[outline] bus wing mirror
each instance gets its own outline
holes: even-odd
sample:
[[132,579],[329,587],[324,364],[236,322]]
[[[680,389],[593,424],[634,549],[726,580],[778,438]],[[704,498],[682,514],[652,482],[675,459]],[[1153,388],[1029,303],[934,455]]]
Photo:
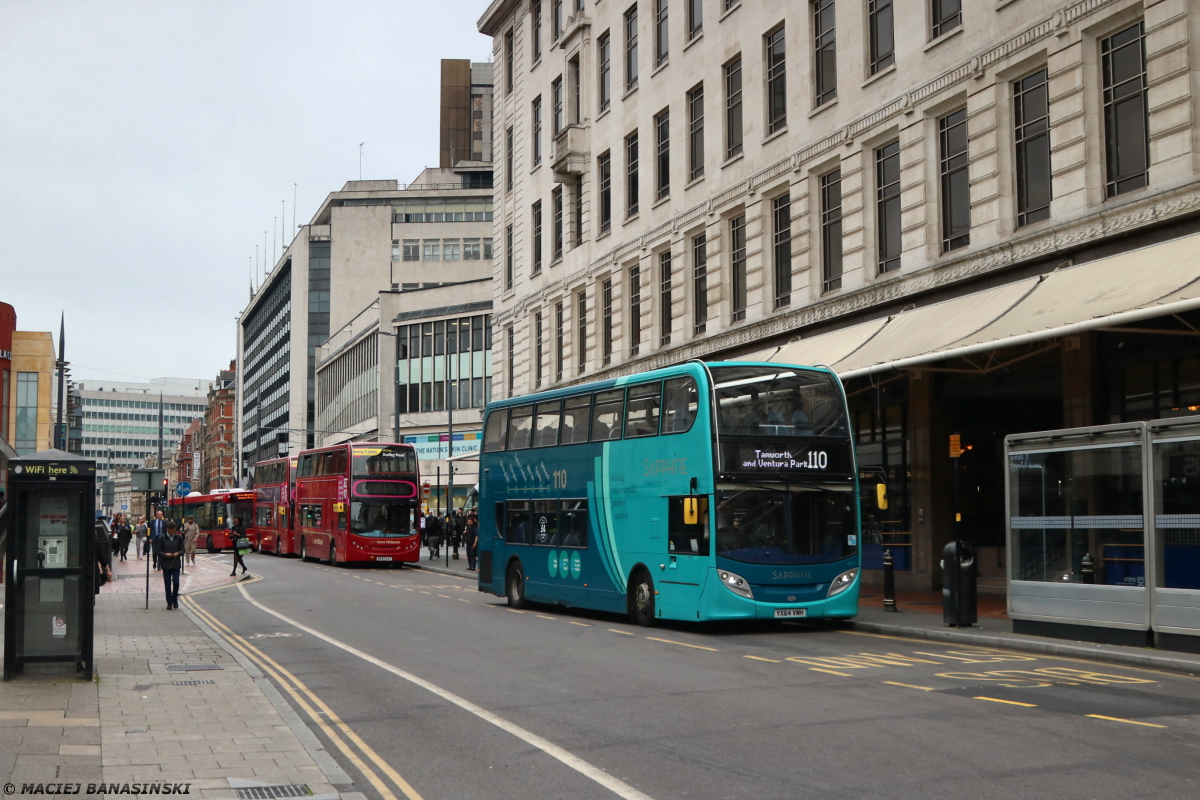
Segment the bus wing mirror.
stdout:
[[877,506],[879,510],[888,510],[888,503],[887,486],[883,483],[878,483],[876,486],[876,496]]
[[699,499],[695,497],[689,497],[683,499],[684,515],[684,524],[689,525],[694,525],[698,524],[699,518]]

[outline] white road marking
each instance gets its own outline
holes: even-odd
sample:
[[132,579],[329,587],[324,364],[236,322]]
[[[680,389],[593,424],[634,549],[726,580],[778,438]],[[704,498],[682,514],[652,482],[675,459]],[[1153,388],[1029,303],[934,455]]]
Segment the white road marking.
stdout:
[[511,734],[606,788],[625,800],[653,800],[651,797],[559,746],[452,692],[305,625],[267,607],[250,596],[245,587],[239,584],[238,588],[246,599],[261,610],[344,651],[360,658],[436,695],[487,722]]

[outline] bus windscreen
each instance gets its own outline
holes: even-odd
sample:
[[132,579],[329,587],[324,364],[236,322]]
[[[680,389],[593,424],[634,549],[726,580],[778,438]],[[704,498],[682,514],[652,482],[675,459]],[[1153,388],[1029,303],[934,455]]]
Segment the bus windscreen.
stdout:
[[812,488],[800,491],[771,486],[719,485],[716,492],[717,514],[717,555],[743,563],[771,565],[830,563],[855,555],[858,547],[854,491],[849,488],[834,490]]
[[355,446],[353,450],[352,475],[392,475],[413,474],[417,472],[417,458],[414,450],[406,448],[380,446]]
[[244,525],[249,526],[254,524],[254,501],[250,500],[238,500],[229,502],[229,514],[225,524],[226,528],[232,526],[233,522],[236,518],[240,517]]
[[351,531],[354,535],[380,537],[407,535],[414,533],[413,505],[382,501],[362,501],[356,500],[351,502]]
[[841,393],[828,372],[749,366],[711,367],[718,414],[719,434],[726,435],[803,437],[808,436],[842,437],[849,436],[842,408]]

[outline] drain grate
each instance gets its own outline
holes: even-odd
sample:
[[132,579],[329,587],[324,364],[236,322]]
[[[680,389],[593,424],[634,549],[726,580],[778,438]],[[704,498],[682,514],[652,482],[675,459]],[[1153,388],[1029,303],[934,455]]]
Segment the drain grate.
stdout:
[[126,729],[124,733],[138,733],[147,732],[147,729],[143,728],[132,728],[130,729]]
[[212,680],[186,680],[182,681],[173,681],[172,686],[190,686],[212,684],[216,682]]
[[312,795],[311,789],[306,785],[275,785],[268,786],[240,788],[236,790],[239,800],[272,800],[276,798],[297,797],[307,797]]
[[168,665],[167,669],[170,671],[198,671],[223,670],[223,666],[214,664],[201,664],[197,665]]

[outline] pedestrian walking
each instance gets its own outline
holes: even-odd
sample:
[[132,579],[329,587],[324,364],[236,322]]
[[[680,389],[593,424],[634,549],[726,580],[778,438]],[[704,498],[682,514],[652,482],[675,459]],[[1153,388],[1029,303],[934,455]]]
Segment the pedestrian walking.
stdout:
[[430,554],[429,559],[433,560],[439,557],[442,529],[442,524],[437,515],[433,515],[428,518],[426,529],[427,542]]
[[94,530],[96,557],[96,567],[97,573],[95,583],[95,593],[100,594],[100,587],[112,579],[111,562],[112,558],[111,541],[106,520],[102,516],[96,518]]
[[478,542],[478,519],[475,513],[471,512],[467,518],[465,529],[466,556],[468,563],[468,571],[475,571],[476,567]]
[[127,561],[127,553],[133,534],[132,528],[127,519],[125,513],[118,513],[115,518],[116,537],[118,547],[117,551],[122,562]]
[[195,566],[196,562],[196,557],[197,541],[199,533],[199,528],[194,521],[194,516],[188,516],[183,527],[184,545],[184,561],[185,565]]
[[145,515],[140,515],[134,528],[134,533],[136,541],[136,551],[135,549],[136,560],[142,560],[147,542],[147,527]]
[[177,530],[175,522],[173,520],[165,522],[166,532],[155,541],[154,546],[159,566],[163,574],[167,610],[178,609],[179,584],[184,543],[184,539],[181,533]]
[[159,557],[159,549],[157,545],[159,539],[167,534],[167,522],[164,518],[163,513],[160,508],[155,514],[155,518],[151,520],[148,527],[149,537],[149,552],[153,560],[152,567],[158,572],[161,568]]
[[247,570],[244,560],[244,555],[250,552],[250,542],[246,534],[245,527],[243,522],[240,516],[236,517],[231,528],[231,538],[233,541],[234,557],[233,570],[229,575],[234,576],[240,563],[243,575]]
[[458,510],[454,510],[448,517],[450,529],[449,537],[450,545],[453,549],[452,557],[455,561],[459,559],[459,547],[461,547],[464,528],[461,515]]

